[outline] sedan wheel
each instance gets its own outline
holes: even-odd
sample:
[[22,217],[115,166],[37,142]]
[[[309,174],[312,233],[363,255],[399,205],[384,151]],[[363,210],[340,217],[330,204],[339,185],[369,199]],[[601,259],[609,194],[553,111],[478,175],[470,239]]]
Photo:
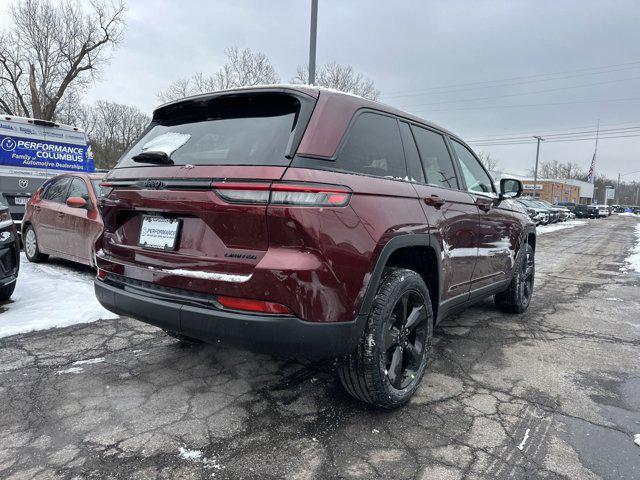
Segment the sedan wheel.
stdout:
[[35,263],[46,261],[49,256],[41,253],[40,254],[37,237],[35,231],[31,225],[27,227],[24,237],[24,250],[28,260]]

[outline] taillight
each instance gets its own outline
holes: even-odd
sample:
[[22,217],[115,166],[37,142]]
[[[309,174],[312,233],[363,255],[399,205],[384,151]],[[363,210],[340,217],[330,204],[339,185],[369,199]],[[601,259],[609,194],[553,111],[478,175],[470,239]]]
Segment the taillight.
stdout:
[[273,184],[253,182],[213,182],[212,186],[218,195],[226,201],[233,203],[248,203],[303,206],[314,206],[341,207],[348,204],[352,192],[348,187],[318,184],[275,182]]
[[351,194],[351,190],[345,187],[331,186],[329,185],[307,184],[274,183],[272,187],[272,191],[270,203],[274,204],[289,205],[316,206],[345,206],[349,201]]
[[101,280],[103,280],[106,278],[107,274],[108,273],[104,270],[98,268],[97,271],[97,278]]
[[270,187],[270,183],[246,182],[213,182],[212,186],[218,195],[225,200],[232,203],[254,203],[265,204],[269,201]]
[[224,307],[229,309],[263,313],[272,314],[283,314],[288,315],[292,314],[291,310],[284,305],[272,302],[224,296],[218,296],[217,299],[218,303]]

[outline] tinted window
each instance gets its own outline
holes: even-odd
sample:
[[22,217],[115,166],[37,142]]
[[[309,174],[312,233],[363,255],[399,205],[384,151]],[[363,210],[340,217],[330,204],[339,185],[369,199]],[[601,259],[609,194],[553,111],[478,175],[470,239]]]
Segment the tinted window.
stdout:
[[289,161],[285,156],[290,137],[300,108],[300,102],[292,96],[280,94],[251,94],[213,98],[205,102],[186,102],[165,108],[142,138],[124,155],[117,167],[141,166],[131,158],[143,152],[161,152],[167,154],[174,164],[213,165],[288,165]]
[[443,136],[439,134],[423,128],[412,126],[413,131],[426,175],[426,179],[427,183],[448,188],[458,188],[458,185],[452,160],[447,149],[445,141]]
[[397,120],[391,117],[370,113],[363,113],[357,117],[339,154],[336,163],[336,168],[350,172],[383,177],[391,177],[403,179],[407,176],[403,150]]
[[400,128],[407,166],[408,177],[412,181],[424,183],[425,179],[417,148],[410,128],[408,124],[400,121]]
[[72,197],[79,197],[83,198],[88,201],[90,197],[89,198],[89,193],[87,187],[83,179],[77,178],[73,178],[67,197],[67,198]]
[[463,145],[452,139],[452,144],[460,163],[461,169],[468,191],[487,193],[494,193],[491,179],[475,156]]
[[70,181],[70,177],[62,177],[52,181],[46,190],[43,196],[44,199],[60,203],[66,202],[66,195]]

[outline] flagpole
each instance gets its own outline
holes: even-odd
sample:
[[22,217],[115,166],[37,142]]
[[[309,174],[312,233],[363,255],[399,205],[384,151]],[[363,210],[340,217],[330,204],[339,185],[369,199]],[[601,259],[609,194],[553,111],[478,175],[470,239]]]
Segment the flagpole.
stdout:
[[597,128],[595,141],[594,158],[596,157],[598,144],[599,132],[599,120],[598,118],[597,124]]
[[597,152],[599,133],[599,120],[598,118],[597,125],[594,152],[588,175],[587,181],[592,184],[594,184],[595,178],[595,165]]

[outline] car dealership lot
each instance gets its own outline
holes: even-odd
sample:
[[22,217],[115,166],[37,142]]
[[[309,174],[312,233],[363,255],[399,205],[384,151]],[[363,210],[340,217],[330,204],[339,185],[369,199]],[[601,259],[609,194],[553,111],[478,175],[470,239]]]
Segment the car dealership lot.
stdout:
[[[536,288],[530,309],[520,317],[499,313],[489,301],[448,320],[437,329],[431,365],[417,395],[407,407],[391,412],[375,411],[348,397],[339,386],[330,365],[301,364],[218,346],[184,347],[155,328],[129,319],[113,319],[0,339],[0,478],[15,478],[458,478],[467,476],[483,478],[638,478],[640,474],[640,447],[634,444],[633,435],[640,432],[640,273],[620,270],[636,239],[636,218],[614,216],[557,232],[549,232],[538,239]],[[59,279],[60,298],[65,298],[65,284]],[[54,266],[76,273],[67,263]]]

